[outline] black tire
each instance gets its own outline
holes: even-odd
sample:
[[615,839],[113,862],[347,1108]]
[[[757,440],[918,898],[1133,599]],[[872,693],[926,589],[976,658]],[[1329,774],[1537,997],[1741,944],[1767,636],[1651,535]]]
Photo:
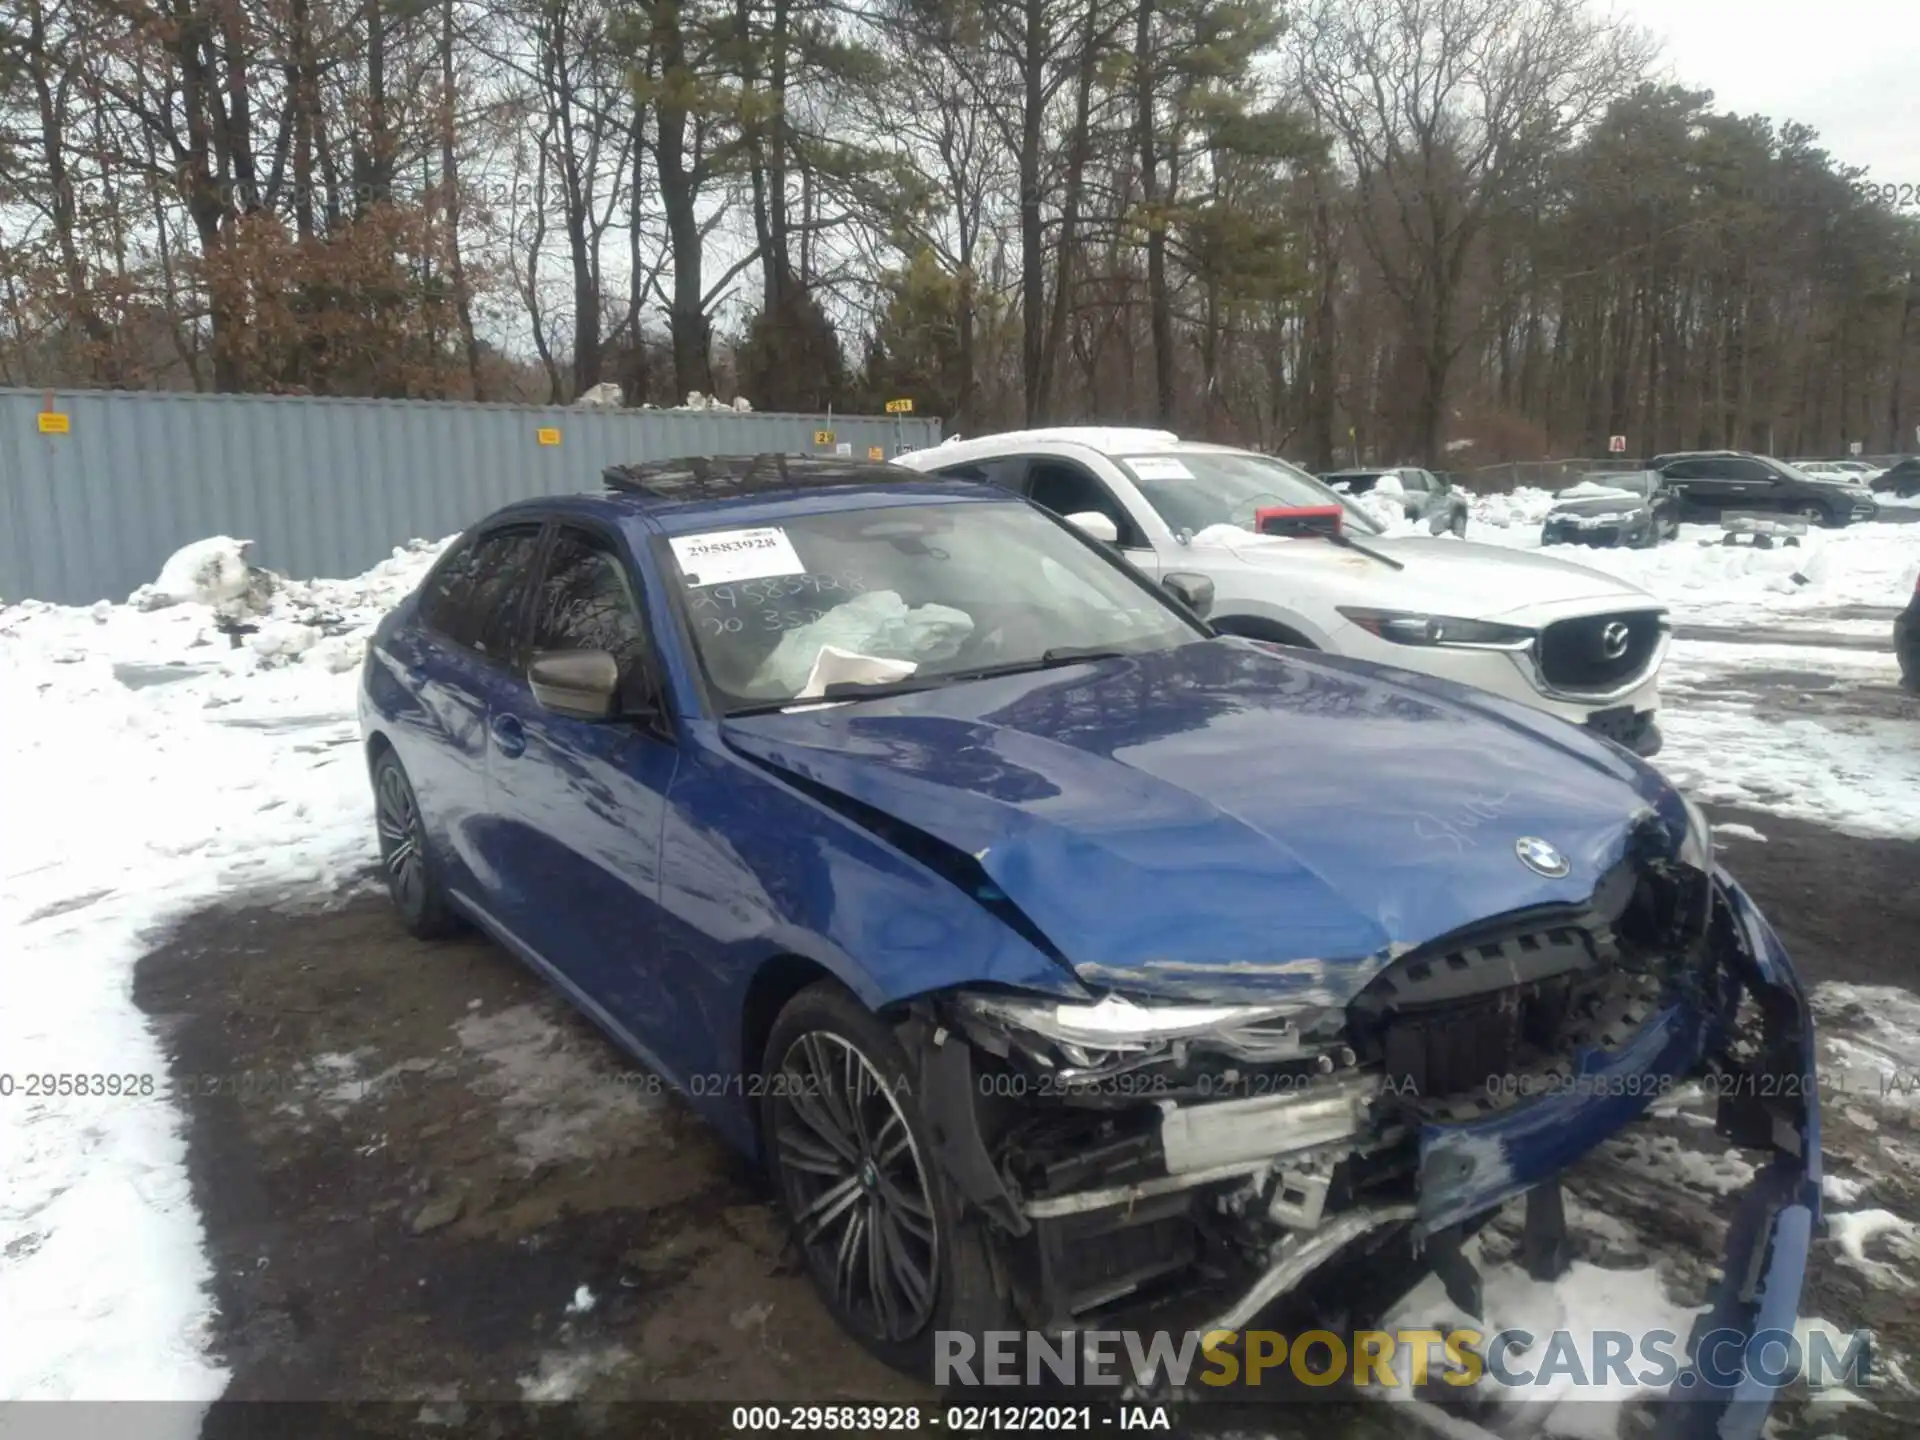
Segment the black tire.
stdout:
[[933,1156],[905,1056],[891,1029],[836,981],[821,981],[800,992],[783,1008],[773,1025],[762,1062],[761,1126],[767,1165],[797,1249],[826,1308],[838,1324],[885,1364],[933,1383],[936,1332],[963,1331],[978,1337],[987,1330],[1014,1328],[1013,1308],[999,1292],[976,1216],[966,1216]]
[[1832,527],[1840,523],[1831,512],[1821,505],[1809,502],[1796,507],[1793,513],[1799,518],[1805,519],[1815,526]]
[[458,932],[462,927],[449,902],[431,853],[417,797],[400,761],[391,750],[385,750],[373,761],[372,778],[382,870],[390,896],[408,931],[420,939],[442,938]]
[[1451,523],[1451,533],[1459,538],[1464,538],[1467,532],[1468,522],[1468,513],[1464,507],[1454,512]]

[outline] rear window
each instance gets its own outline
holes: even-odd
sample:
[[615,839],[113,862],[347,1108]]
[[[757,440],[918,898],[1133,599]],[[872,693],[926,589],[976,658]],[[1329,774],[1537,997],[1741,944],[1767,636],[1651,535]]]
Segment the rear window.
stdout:
[[423,624],[449,641],[493,659],[505,660],[511,656],[538,542],[539,525],[529,524],[492,530],[459,547],[428,578],[419,610]]

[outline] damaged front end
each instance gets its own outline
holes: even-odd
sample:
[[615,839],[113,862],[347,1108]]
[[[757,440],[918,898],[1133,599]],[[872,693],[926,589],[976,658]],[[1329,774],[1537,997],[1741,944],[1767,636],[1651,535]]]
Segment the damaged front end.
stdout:
[[[1704,822],[1691,810],[1692,832],[1678,846],[1650,816],[1585,906],[1512,914],[1439,939],[1375,967],[1357,992],[1296,1005],[1210,996],[1204,1006],[1119,992],[1082,1004],[978,989],[922,997],[903,1026],[934,1151],[955,1192],[983,1221],[1002,1286],[1027,1325],[1047,1331],[1083,1330],[1174,1306],[1192,1329],[1240,1330],[1280,1297],[1308,1293],[1323,1266],[1417,1253],[1463,1309],[1479,1314],[1479,1282],[1459,1243],[1506,1201],[1528,1195],[1524,1259],[1537,1279],[1556,1276],[1568,1260],[1557,1178],[1594,1147],[1692,1079],[1719,1096],[1719,1133],[1769,1156],[1730,1230],[1725,1280],[1702,1327],[1791,1330],[1819,1198],[1819,1141],[1809,1009],[1780,942],[1732,878],[1713,869]],[[1762,1416],[1771,1394],[1694,1375],[1684,1389],[1723,1405],[1674,1407],[1705,1424],[1707,1409]]]

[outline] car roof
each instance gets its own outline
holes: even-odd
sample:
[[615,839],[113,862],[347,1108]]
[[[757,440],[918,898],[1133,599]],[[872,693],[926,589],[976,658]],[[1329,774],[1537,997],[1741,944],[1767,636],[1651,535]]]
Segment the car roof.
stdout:
[[1131,427],[1061,426],[992,433],[967,440],[952,440],[903,456],[900,463],[927,471],[992,459],[1043,445],[1078,446],[1112,459],[1158,454],[1195,455],[1253,455],[1277,461],[1309,475],[1312,471],[1284,458],[1246,447],[1183,439],[1172,431]]
[[1072,444],[1109,456],[1161,451],[1213,448],[1182,440],[1173,431],[1145,428],[1084,426],[1059,426],[1000,432],[967,439],[956,439],[912,453],[911,464],[931,467],[991,457],[1037,444]]

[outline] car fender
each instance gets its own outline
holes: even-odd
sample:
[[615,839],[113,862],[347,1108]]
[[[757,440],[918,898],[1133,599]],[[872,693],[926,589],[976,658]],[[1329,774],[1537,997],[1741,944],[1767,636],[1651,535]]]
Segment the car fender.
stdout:
[[[777,957],[792,956],[820,967],[876,1012],[934,990],[982,982],[1077,997],[1086,993],[1070,970],[1025,939],[957,881],[891,843],[854,807],[805,779],[743,756],[725,742],[723,724],[688,726],[691,743],[673,782],[662,852],[662,908],[666,917],[669,970],[706,971],[689,988],[728,998],[707,1018],[712,1052],[737,1069],[751,1070],[759,1059],[739,1054],[739,1016],[756,974]],[[915,841],[939,862],[938,851],[917,834]],[[967,857],[951,857],[958,873]]]

